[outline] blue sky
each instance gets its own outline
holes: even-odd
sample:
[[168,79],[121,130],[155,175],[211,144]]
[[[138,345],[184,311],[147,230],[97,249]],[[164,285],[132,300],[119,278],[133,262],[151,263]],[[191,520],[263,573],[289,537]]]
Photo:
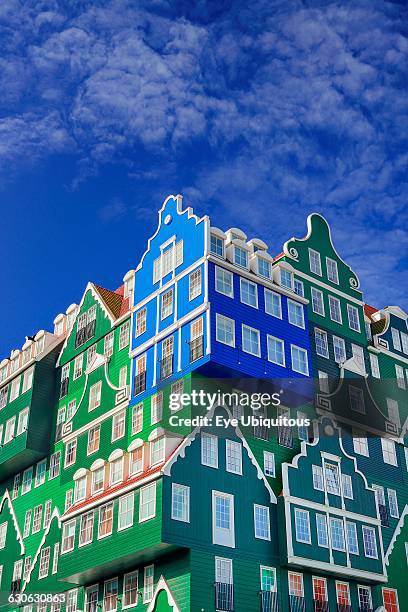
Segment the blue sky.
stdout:
[[396,303],[407,309],[407,128],[408,4],[404,1],[353,0],[349,2],[229,0],[68,1],[2,0],[0,7],[0,102],[1,312],[3,324],[0,351],[3,356],[41,328],[51,329],[53,317],[73,302],[79,301],[88,279],[115,289],[128,269],[135,266],[156,224],[156,211],[167,194],[180,192],[199,214],[210,213],[213,223],[225,229],[233,225],[268,242],[271,253],[278,253],[287,237],[305,235],[307,214],[319,210],[329,219],[337,249],[359,275],[367,302],[380,306]]

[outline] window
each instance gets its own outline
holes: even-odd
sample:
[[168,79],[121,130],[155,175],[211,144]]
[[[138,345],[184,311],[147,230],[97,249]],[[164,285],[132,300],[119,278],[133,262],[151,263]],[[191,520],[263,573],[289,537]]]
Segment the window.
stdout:
[[370,587],[366,586],[362,586],[358,585],[357,590],[358,588],[358,596],[359,610],[362,612],[369,612],[372,608],[372,602],[371,591]]
[[65,459],[64,466],[65,468],[70,466],[74,464],[76,459],[77,441],[76,437],[75,439],[71,440],[72,441],[67,442],[65,450]]
[[366,436],[362,435],[363,432],[353,429],[353,444],[354,452],[357,454],[368,457],[369,456],[368,441]]
[[381,441],[383,457],[384,462],[390,465],[396,466],[398,465],[397,458],[396,450],[394,441],[388,438],[381,438]]
[[140,498],[139,519],[139,523],[149,519],[154,517],[156,513],[156,482],[155,482],[140,488]]
[[303,282],[296,278],[294,280],[294,290],[297,295],[301,297],[304,297],[304,286]]
[[318,370],[319,389],[321,393],[323,393],[327,394],[330,392],[329,379],[328,373]]
[[242,327],[242,350],[247,353],[251,354],[255,356],[260,356],[260,334],[259,330],[254,329],[248,326],[243,324]]
[[2,409],[7,405],[8,389],[8,384],[0,389],[0,409]]
[[54,544],[53,554],[53,558],[52,573],[53,574],[57,573],[58,567],[59,552],[60,544],[57,542],[58,543]]
[[291,355],[292,367],[293,371],[303,374],[307,376],[309,372],[308,367],[307,351],[295,345],[291,345]]
[[124,366],[120,368],[119,373],[119,379],[118,384],[121,389],[125,388],[127,384],[127,366]]
[[49,480],[50,480],[58,476],[60,471],[60,465],[61,453],[62,452],[58,451],[57,452],[51,455],[50,459],[49,476]]
[[3,522],[0,526],[0,549],[4,549],[5,547],[7,534],[7,530],[8,524],[7,522]]
[[87,451],[87,455],[89,455],[99,450],[100,438],[100,425],[96,425],[91,428],[88,432]]
[[190,488],[187,486],[175,483],[172,483],[172,496],[171,517],[172,519],[185,522],[189,522],[189,510]]
[[394,518],[399,518],[399,512],[397,494],[395,490],[391,489],[387,489],[389,506],[390,512],[390,516]]
[[30,368],[24,372],[23,376],[22,391],[20,392],[24,393],[29,390],[32,386],[34,370],[32,366],[31,368]]
[[293,290],[293,273],[288,270],[281,268],[280,271],[280,285],[288,289]]
[[339,466],[331,463],[325,462],[324,469],[327,493],[339,496],[340,494],[340,481]]
[[[27,555],[24,560],[23,573],[23,580],[27,580],[29,573],[31,569],[31,556]],[[1,576],[0,577],[0,583],[1,581]]]
[[217,266],[215,270],[215,287],[216,291],[225,295],[229,297],[233,298],[234,294],[233,285],[233,274],[223,268]]
[[76,357],[74,363],[74,367],[73,380],[77,379],[82,375],[83,371],[83,354],[80,354],[80,355]]
[[327,520],[326,515],[316,514],[316,522],[317,540],[318,546],[323,547],[328,547],[328,537]]
[[137,605],[138,601],[138,571],[133,571],[135,572],[128,573],[124,575],[123,590],[123,596],[122,609],[128,607],[132,607]]
[[[32,510],[30,509],[26,511],[25,516],[23,532],[23,538],[27,537],[30,533],[31,526],[31,522]],[[1,527],[3,526],[0,526],[0,534],[1,532]],[[0,540],[1,542],[1,538],[0,536]]]
[[172,314],[173,312],[173,288],[171,288],[162,294],[161,303],[161,318],[162,320],[166,318]]
[[16,418],[14,415],[13,417],[7,420],[6,422],[4,440],[4,444],[6,444],[13,440],[14,436]]
[[376,536],[375,529],[367,526],[363,526],[362,529],[363,541],[364,549],[364,553],[366,557],[376,559],[378,558],[377,549]]
[[236,265],[247,268],[248,266],[248,252],[245,250],[239,247],[235,246],[234,249],[234,261],[235,265]]
[[232,441],[227,439],[226,442],[226,471],[237,474],[242,475],[242,444],[236,441]]
[[295,519],[296,541],[309,544],[311,543],[310,526],[309,512],[301,509],[295,508]]
[[261,591],[266,592],[276,592],[277,588],[276,577],[276,569],[271,567],[260,566],[260,575]]
[[358,309],[354,306],[347,304],[347,309],[349,328],[357,332],[360,332],[360,328],[359,313]]
[[317,275],[322,276],[322,272],[321,263],[320,253],[316,251],[313,249],[309,248],[308,250],[309,254],[309,258],[310,270],[313,273]]
[[224,316],[217,313],[216,316],[216,340],[229,346],[235,346],[235,324],[234,320]]
[[95,494],[103,490],[104,486],[104,478],[105,470],[104,466],[102,466],[92,471],[91,488],[91,494]]
[[328,280],[336,284],[339,284],[338,272],[337,263],[336,261],[330,258],[326,257],[326,264],[327,276]]
[[136,336],[137,337],[143,334],[146,330],[146,308],[143,308],[137,312],[136,315],[136,330],[135,334]]
[[192,272],[189,276],[189,299],[190,301],[194,299],[200,295],[202,290],[201,285],[201,267]]
[[349,499],[353,499],[353,495],[352,480],[351,476],[347,474],[342,474],[342,481],[343,495],[344,497]]
[[77,608],[78,589],[72,589],[67,592],[66,603],[66,612],[76,612]]
[[[119,334],[119,350],[121,350],[127,346],[128,346],[129,342],[130,334],[130,325],[129,321],[127,321],[120,327]],[[113,342],[112,345],[113,347]]]
[[74,489],[74,501],[75,503],[84,499],[85,499],[86,495],[86,486],[87,480],[86,475],[75,480]]
[[88,369],[92,364],[95,358],[96,354],[97,347],[96,344],[94,344],[88,348],[86,354],[86,365]]
[[314,332],[315,338],[316,353],[321,356],[327,358],[329,357],[328,345],[327,334],[325,331],[315,328]]
[[42,519],[42,505],[39,505],[34,508],[33,522],[32,529],[32,533],[36,533],[40,531],[41,527]]
[[102,538],[107,536],[112,533],[113,519],[113,502],[110,502],[101,506],[99,509],[98,528],[98,538]]
[[356,524],[352,522],[346,522],[347,544],[349,553],[359,555],[359,550]]
[[93,510],[86,513],[81,516],[80,523],[79,542],[79,546],[82,546],[91,543],[93,538],[94,514]]
[[[351,605],[349,586],[348,583],[340,582],[336,582],[336,594],[337,602],[339,607],[344,606],[348,610]],[[344,609],[343,607],[339,609]]]
[[150,465],[153,466],[158,464],[164,461],[165,457],[165,440],[163,436],[153,440],[150,444]]
[[41,485],[45,482],[46,470],[46,459],[45,459],[36,464],[36,468],[35,485],[33,486],[37,487]]
[[263,455],[264,457],[264,471],[265,475],[271,477],[275,477],[275,457],[274,453],[268,451],[264,451]]
[[144,460],[143,446],[140,447],[132,451],[131,450],[129,461],[129,475],[135,475],[143,472],[143,458]]
[[254,504],[254,528],[255,538],[267,540],[270,540],[270,527],[269,508],[266,506]]
[[43,528],[46,529],[48,528],[51,520],[51,507],[52,503],[51,500],[47,500],[45,503],[44,507],[44,511]]
[[333,296],[329,295],[328,297],[329,305],[329,311],[331,320],[341,324],[342,322],[341,308],[340,301],[339,299]]
[[330,529],[332,546],[333,550],[341,551],[345,551],[345,543],[344,536],[343,521],[340,519],[331,517],[330,520]]
[[179,242],[170,244],[167,248],[164,249],[159,257],[155,259],[153,267],[153,283],[157,282],[175,270],[183,261],[183,242],[181,239]]
[[393,345],[394,349],[400,352],[401,352],[402,348],[401,345],[399,332],[397,329],[393,328],[391,328],[391,330]]
[[223,258],[224,256],[224,240],[214,234],[210,234],[210,251],[212,254]]
[[301,328],[304,329],[305,325],[304,320],[304,314],[303,305],[300,304],[289,299],[287,303],[288,307],[288,317],[289,323]]
[[289,595],[293,597],[298,597],[302,598],[304,596],[303,583],[303,578],[302,574],[292,572],[288,572],[288,577]]
[[74,519],[63,524],[62,541],[62,545],[61,552],[64,553],[68,552],[74,549],[75,537],[75,532],[76,520]]
[[18,495],[19,491],[20,484],[21,480],[21,476],[22,475],[18,474],[14,477],[13,486],[11,497],[12,499],[16,499]]
[[378,378],[380,378],[380,374],[379,363],[377,355],[370,353],[369,357],[370,357],[371,372],[373,377]]
[[230,547],[235,547],[234,514],[234,499],[233,495],[212,490],[212,505],[213,527],[213,544],[217,544]]
[[258,294],[257,285],[245,279],[240,278],[240,299],[242,303],[246,304],[255,308],[258,308]]
[[402,346],[402,351],[406,354],[408,354],[408,334],[401,331],[400,333]]
[[264,292],[265,308],[266,313],[277,318],[282,318],[281,295],[270,290],[265,288]]
[[404,371],[402,367],[396,364],[395,366],[395,370],[397,382],[398,387],[402,389],[406,389],[405,379],[404,375]]
[[113,353],[114,338],[114,334],[115,333],[111,332],[105,336],[104,341],[104,354],[106,358],[109,358]]
[[89,396],[89,402],[88,411],[92,411],[100,406],[101,400],[101,391],[102,381],[98,381],[98,382],[94,384],[90,387]]
[[181,400],[180,400],[182,393],[183,395],[184,388],[184,384],[182,379],[180,379],[172,384],[171,387],[171,394],[173,397],[173,406],[172,411],[176,411],[182,408]]
[[387,588],[383,588],[382,593],[383,591],[383,601],[386,612],[399,612],[399,606],[398,602],[397,591],[394,589]]
[[202,465],[211,467],[218,468],[218,438],[212,434],[202,433],[201,436],[201,461]]
[[258,257],[258,273],[259,275],[269,279],[271,275],[270,267],[270,263],[264,259],[260,257]]
[[315,490],[324,491],[324,487],[323,468],[320,466],[316,465],[312,465],[312,470],[313,486]]
[[142,431],[143,427],[143,404],[141,403],[134,406],[133,405],[132,412],[132,435],[134,435]]
[[21,494],[23,495],[29,491],[31,490],[32,481],[33,473],[33,469],[34,468],[30,467],[23,472],[22,485]]
[[314,287],[311,288],[312,308],[313,312],[322,316],[326,315],[325,314],[323,295],[322,291],[319,290]]
[[69,402],[66,414],[67,420],[70,420],[75,413],[76,411],[76,400],[73,400]]
[[41,549],[39,567],[39,579],[43,578],[47,576],[48,576],[50,557],[50,548],[49,546]]
[[353,357],[363,372],[365,373],[365,366],[364,351],[363,347],[355,344],[352,344],[352,351]]
[[11,387],[9,401],[10,402],[14,401],[19,395],[20,389],[20,375],[11,382]]
[[362,389],[350,385],[348,388],[349,393],[350,407],[352,411],[362,414],[365,414],[364,395]]
[[158,423],[162,419],[163,407],[163,395],[161,391],[152,396],[151,401],[151,425]]
[[132,492],[119,498],[118,519],[118,531],[129,527],[133,525],[134,515],[134,493]]
[[104,612],[112,612],[117,609],[118,591],[118,579],[116,578],[105,580],[104,585],[103,608]]
[[399,428],[401,423],[400,422],[400,417],[398,403],[396,400],[390,398],[386,398],[387,407],[388,413],[388,420]]
[[154,589],[154,565],[149,565],[144,568],[144,578],[143,599],[143,603],[147,603],[151,601],[153,597]]
[[98,597],[99,589],[97,584],[86,588],[85,595],[85,612],[97,612],[98,608]]
[[325,578],[312,577],[313,591],[313,598],[315,602],[319,602],[319,604],[315,604],[315,611],[321,610],[325,610],[326,606],[323,605],[323,601],[325,603],[328,601],[327,596],[327,583]]
[[18,416],[17,429],[17,433],[16,435],[18,436],[26,431],[27,431],[28,419],[28,408],[24,408],[24,410],[22,410]]
[[346,352],[345,343],[344,339],[340,338],[336,336],[333,336],[334,357],[337,364],[338,363],[343,363],[346,359]]
[[125,420],[126,414],[125,410],[121,410],[121,411],[117,413],[113,416],[112,423],[112,432],[111,441],[113,442],[121,438],[125,435]]
[[284,367],[285,365],[284,340],[282,340],[268,335],[267,338],[268,360],[276,364]]
[[109,482],[110,486],[118,483],[122,481],[123,477],[123,457],[120,457],[110,462],[110,471]]

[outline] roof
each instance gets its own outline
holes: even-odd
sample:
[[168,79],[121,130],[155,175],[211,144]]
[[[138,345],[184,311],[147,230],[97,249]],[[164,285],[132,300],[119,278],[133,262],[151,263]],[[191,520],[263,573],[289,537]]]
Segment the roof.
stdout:
[[273,259],[273,261],[276,261],[280,259],[285,256],[285,253],[283,252],[279,253],[281,254],[276,255]]
[[124,287],[123,285],[114,291],[109,290],[99,285],[94,284],[95,289],[107,308],[111,313],[116,320],[129,311],[129,298],[124,298]]
[[364,304],[364,311],[367,316],[370,317],[376,312],[378,311],[378,309],[367,304]]

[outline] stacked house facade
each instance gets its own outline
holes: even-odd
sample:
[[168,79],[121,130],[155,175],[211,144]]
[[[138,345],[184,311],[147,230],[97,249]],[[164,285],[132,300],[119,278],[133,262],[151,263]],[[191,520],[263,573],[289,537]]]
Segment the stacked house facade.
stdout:
[[[135,269],[127,273],[120,288],[113,291],[89,282],[80,301],[55,318],[53,332],[40,331],[0,364],[0,607],[7,610],[66,612],[166,611],[364,612],[379,610],[402,612],[408,609],[408,452],[407,448],[408,316],[399,306],[377,309],[365,304],[358,277],[336,252],[326,219],[315,213],[308,218],[306,237],[287,240],[280,255],[273,257],[264,242],[234,227],[224,232],[182,205],[182,196],[169,196],[158,213],[158,225]],[[251,406],[240,400],[262,395],[280,399],[268,405]],[[280,419],[271,429],[261,417]]]

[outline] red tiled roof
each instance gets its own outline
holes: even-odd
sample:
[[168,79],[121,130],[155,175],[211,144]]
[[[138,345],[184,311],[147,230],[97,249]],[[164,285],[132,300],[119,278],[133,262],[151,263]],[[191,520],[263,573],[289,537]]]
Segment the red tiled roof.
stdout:
[[112,291],[105,288],[94,283],[94,286],[100,297],[108,309],[112,314],[115,319],[119,318],[127,312],[129,311],[129,298],[123,298],[123,285],[116,290],[117,291]]
[[284,256],[285,256],[285,253],[283,252],[277,255],[273,258],[273,261],[277,261],[278,260]]
[[378,309],[367,304],[364,304],[364,311],[367,316],[370,317],[376,312],[378,311]]
[[160,471],[163,466],[165,462],[162,462],[161,464],[152,468],[147,469],[142,473],[134,477],[129,478],[126,480],[114,486],[109,487],[97,495],[92,496],[70,507],[68,511],[64,513],[64,516],[67,516],[75,511],[84,507],[96,501],[103,500],[107,496],[111,494],[119,491],[123,489],[129,485],[134,484],[143,479]]

